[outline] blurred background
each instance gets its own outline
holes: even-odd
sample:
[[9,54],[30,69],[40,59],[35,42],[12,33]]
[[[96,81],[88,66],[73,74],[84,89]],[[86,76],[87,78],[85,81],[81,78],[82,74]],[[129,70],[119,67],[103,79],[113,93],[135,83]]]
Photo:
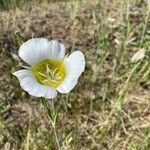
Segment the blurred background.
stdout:
[[76,87],[67,95],[58,95],[55,102],[56,110],[58,112],[57,127],[57,132],[62,150],[150,150],[150,0],[54,0],[0,0],[0,150],[57,150],[56,143],[51,125],[48,120],[43,107],[39,99],[31,96],[21,89],[17,78],[11,74],[19,69],[25,64],[18,56],[17,52],[21,44],[21,40],[25,41],[31,38],[38,37],[43,37],[50,40],[55,39],[63,43],[66,47],[66,53],[70,53],[76,50],[80,50],[85,54],[86,60],[86,69],[80,78]]

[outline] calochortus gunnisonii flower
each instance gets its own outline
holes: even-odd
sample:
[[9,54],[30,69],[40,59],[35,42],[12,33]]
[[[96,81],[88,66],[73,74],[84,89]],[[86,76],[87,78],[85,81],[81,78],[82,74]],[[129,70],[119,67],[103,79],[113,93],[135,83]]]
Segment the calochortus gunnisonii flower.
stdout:
[[27,69],[20,70],[16,72],[12,73],[19,79],[21,87],[31,95],[38,97],[44,97],[48,99],[55,98],[57,95],[57,91],[61,93],[69,93],[74,87],[77,83],[79,77],[84,70],[85,68],[85,59],[83,54],[81,51],[77,51],[73,52],[69,57],[65,56],[65,46],[62,44],[54,40],[50,41],[44,38],[33,38],[22,44],[20,48],[18,53],[22,60],[23,59],[28,65],[32,66]]

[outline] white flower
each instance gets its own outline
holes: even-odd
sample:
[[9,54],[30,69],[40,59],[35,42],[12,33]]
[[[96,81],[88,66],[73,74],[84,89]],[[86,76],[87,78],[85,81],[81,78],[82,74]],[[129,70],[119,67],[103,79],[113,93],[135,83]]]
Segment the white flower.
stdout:
[[73,52],[70,56],[66,57],[65,56],[65,46],[61,44],[54,40],[50,41],[44,38],[35,38],[29,40],[21,45],[21,46],[18,53],[21,58],[29,65],[30,65],[29,69],[26,69],[20,70],[12,74],[14,75],[19,79],[21,87],[31,95],[38,97],[44,97],[48,99],[55,98],[57,95],[57,91],[61,93],[69,93],[74,87],[77,83],[79,77],[84,70],[85,68],[85,60],[84,56],[82,52],[78,51]]
[[131,59],[132,62],[138,62],[138,61],[143,59],[145,56],[145,52],[147,51],[143,48],[144,49],[141,49],[134,54]]

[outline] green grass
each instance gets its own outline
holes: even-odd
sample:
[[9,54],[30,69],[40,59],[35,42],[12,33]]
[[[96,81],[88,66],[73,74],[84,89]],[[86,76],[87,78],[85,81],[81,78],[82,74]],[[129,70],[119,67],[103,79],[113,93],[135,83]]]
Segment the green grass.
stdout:
[[[33,1],[31,6],[26,0],[21,1],[0,1],[1,12],[0,21],[0,82],[0,149],[9,150],[13,149],[16,150],[20,149],[33,150],[53,150],[57,149],[56,139],[53,133],[53,125],[48,119],[40,100],[29,95],[20,88],[18,80],[11,73],[20,69],[25,63],[18,57],[17,53],[23,39],[25,41],[33,37],[44,37],[49,39],[59,39],[66,47],[67,54],[76,50],[80,50],[85,54],[86,60],[86,70],[82,75],[76,87],[67,95],[58,95],[54,104],[55,110],[58,114],[55,126],[61,150],[150,150],[150,86],[150,34],[149,36],[150,9],[148,1],[132,0],[124,1],[126,0],[96,0],[92,1],[88,0],[78,1],[58,1],[44,2]],[[132,57],[141,48],[146,49],[146,56],[141,61],[134,63],[130,62]],[[47,105],[51,106],[50,100]]]
[[47,4],[55,2],[63,1],[64,2],[69,0],[0,0],[0,9],[5,10],[15,9],[18,8],[23,9],[21,8],[31,7],[29,6],[34,5],[39,4],[37,5],[43,4]]

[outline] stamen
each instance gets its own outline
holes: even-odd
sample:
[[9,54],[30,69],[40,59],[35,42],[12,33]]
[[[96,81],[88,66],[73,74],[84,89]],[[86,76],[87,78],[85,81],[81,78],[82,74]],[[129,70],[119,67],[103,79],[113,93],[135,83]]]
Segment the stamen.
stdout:
[[53,71],[53,76],[56,72],[56,71],[60,70],[57,68]]
[[42,76],[45,77],[46,77],[46,75],[38,71],[37,73]]
[[36,79],[39,83],[52,88],[57,88],[64,79],[65,77],[66,72],[64,66],[63,62],[62,61],[54,60],[45,60],[41,62],[40,63],[33,67],[32,68],[32,73]]
[[50,81],[46,79],[41,82],[46,82]]
[[50,80],[55,83],[58,81],[54,80]]

